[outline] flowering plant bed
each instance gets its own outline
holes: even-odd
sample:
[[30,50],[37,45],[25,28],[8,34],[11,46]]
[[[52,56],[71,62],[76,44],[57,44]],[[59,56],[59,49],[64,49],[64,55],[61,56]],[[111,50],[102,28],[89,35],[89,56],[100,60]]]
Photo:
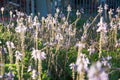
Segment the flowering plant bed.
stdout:
[[[40,13],[36,16],[31,15],[27,15],[23,13],[18,11],[13,15],[12,11],[10,11],[10,20],[7,24],[4,20],[4,10],[3,6],[1,9],[2,19],[1,17],[0,32],[0,79],[15,80],[118,80],[120,77],[120,42],[119,38],[120,20],[120,8],[118,8],[113,13],[113,9],[108,9],[108,7],[106,4],[104,7],[100,6],[98,8],[98,13],[94,19],[90,20],[88,20],[81,26],[78,25],[81,20],[81,16],[82,16],[81,12],[77,10],[75,15],[76,19],[72,22],[69,21],[70,14],[72,9],[69,5],[67,8],[67,15],[61,14],[59,9],[57,7],[56,12],[53,17],[50,13],[47,17],[41,17],[41,20],[40,17]],[[16,17],[15,21],[12,21],[14,17]]]

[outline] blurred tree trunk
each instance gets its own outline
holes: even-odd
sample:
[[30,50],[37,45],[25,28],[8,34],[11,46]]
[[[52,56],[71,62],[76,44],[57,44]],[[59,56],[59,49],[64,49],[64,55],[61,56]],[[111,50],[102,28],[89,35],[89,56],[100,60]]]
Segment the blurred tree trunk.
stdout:
[[34,17],[35,14],[34,5],[34,0],[31,0],[31,11]]
[[29,16],[30,12],[30,5],[29,7],[30,3],[30,0],[26,0],[26,11]]
[[36,7],[37,9],[35,10],[41,14],[41,16],[46,16],[47,14],[47,6],[46,2],[47,4],[46,0],[36,0]]
[[51,11],[52,9],[51,3],[52,4],[51,0],[46,0],[47,8],[48,13],[49,13],[53,12]]

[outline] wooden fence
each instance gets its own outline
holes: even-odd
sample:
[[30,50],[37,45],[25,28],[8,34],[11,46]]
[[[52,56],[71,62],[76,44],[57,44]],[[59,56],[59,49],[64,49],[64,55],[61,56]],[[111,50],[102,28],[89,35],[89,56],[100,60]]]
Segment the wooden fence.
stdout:
[[[105,4],[105,3],[109,5],[109,8],[113,8],[114,9],[118,7],[119,5],[120,7],[120,0],[0,0],[0,6],[2,6],[4,5],[2,4],[6,4],[4,6],[7,6],[10,8],[7,9],[11,8],[9,7],[9,5],[15,7],[15,3],[20,5],[19,6],[19,7],[16,7],[18,9],[20,8],[20,10],[27,13],[27,14],[31,13],[35,13],[35,14],[39,12],[42,14],[40,15],[50,13],[54,14],[56,6],[57,7],[62,8],[60,9],[64,11],[65,9],[66,11],[66,7],[67,7],[69,3],[71,5],[73,10],[77,10],[84,9],[84,12],[87,13],[91,14],[97,12],[97,7],[101,4]],[[11,5],[10,3],[11,1]],[[13,1],[13,5],[12,3]]]
[[120,0],[72,0],[70,1],[73,8],[74,9],[79,9],[83,8],[85,12],[92,13],[96,12],[97,11],[97,7],[101,4],[104,5],[102,4],[106,4],[110,7],[109,8],[115,9],[119,6],[120,8]]

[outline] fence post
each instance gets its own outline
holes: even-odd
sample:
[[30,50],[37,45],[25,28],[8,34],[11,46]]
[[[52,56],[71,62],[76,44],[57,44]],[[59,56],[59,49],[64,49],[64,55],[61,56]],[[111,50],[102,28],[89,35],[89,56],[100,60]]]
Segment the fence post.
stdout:
[[30,10],[30,5],[29,7],[30,1],[31,0],[26,0],[26,11],[29,16]]

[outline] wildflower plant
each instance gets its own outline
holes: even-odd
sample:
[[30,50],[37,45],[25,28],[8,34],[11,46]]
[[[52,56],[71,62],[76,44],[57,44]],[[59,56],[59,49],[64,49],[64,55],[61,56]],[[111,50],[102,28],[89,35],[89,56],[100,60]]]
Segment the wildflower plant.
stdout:
[[97,32],[100,32],[100,36],[99,45],[99,59],[101,57],[102,51],[102,44],[103,46],[106,42],[107,38],[106,37],[107,29],[107,25],[103,20],[103,16],[102,18],[101,16],[100,21],[98,24],[99,28],[98,27]]
[[10,64],[13,64],[13,54],[12,49],[16,48],[15,47],[13,42],[7,41],[6,44],[8,49],[10,60]]
[[97,64],[93,64],[88,71],[88,80],[109,80],[108,75],[104,70],[104,68],[102,68],[102,63],[98,61],[98,62],[95,63]]

